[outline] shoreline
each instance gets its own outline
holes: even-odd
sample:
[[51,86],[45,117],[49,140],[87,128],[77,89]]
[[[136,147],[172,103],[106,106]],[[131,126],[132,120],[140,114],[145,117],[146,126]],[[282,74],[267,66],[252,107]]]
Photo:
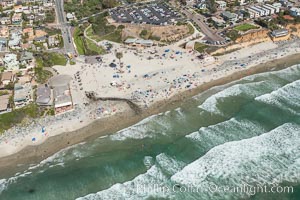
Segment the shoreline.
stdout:
[[110,117],[96,120],[84,127],[71,132],[67,132],[47,138],[48,139],[41,144],[32,146],[28,146],[13,154],[0,158],[0,169],[3,175],[13,174],[23,169],[29,164],[38,163],[62,149],[79,143],[85,141],[89,141],[102,136],[109,135],[113,133],[136,123],[147,117],[178,107],[183,103],[192,97],[213,87],[226,84],[240,79],[247,76],[264,72],[283,69],[299,63],[300,53],[297,53],[292,55],[287,56],[260,64],[241,71],[235,72],[230,75],[202,84],[197,87],[190,90],[181,92],[166,100],[159,101],[155,103],[148,108],[143,110],[140,115],[135,115],[133,111],[119,113]]

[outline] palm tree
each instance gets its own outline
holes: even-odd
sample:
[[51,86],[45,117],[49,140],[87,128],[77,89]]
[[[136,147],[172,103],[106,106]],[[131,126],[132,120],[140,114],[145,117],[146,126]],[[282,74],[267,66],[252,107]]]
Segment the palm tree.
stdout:
[[119,58],[119,63],[121,67],[121,60],[123,57],[123,53],[121,52],[116,52],[116,56],[118,60]]

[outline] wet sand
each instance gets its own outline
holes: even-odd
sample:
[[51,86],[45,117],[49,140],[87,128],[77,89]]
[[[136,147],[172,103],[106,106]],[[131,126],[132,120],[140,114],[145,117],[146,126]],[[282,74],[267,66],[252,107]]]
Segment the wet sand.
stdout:
[[102,136],[111,134],[117,131],[130,126],[149,116],[179,107],[183,102],[198,94],[215,86],[223,85],[250,75],[268,71],[273,71],[282,69],[300,63],[300,53],[292,55],[264,63],[235,73],[229,76],[218,79],[201,85],[196,88],[177,94],[170,98],[170,99],[155,103],[150,107],[142,111],[142,114],[136,115],[133,111],[117,114],[108,118],[102,119],[98,119],[89,125],[78,130],[50,137],[41,145],[29,146],[14,154],[0,159],[0,169],[1,173],[0,178],[4,178],[13,174],[23,169],[27,168],[29,164],[36,164],[64,148],[85,141],[89,141]]

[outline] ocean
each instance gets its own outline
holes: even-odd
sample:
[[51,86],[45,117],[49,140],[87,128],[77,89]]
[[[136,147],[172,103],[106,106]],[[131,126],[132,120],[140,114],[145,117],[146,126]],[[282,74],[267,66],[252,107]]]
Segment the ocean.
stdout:
[[112,200],[133,199],[160,199],[233,200],[237,199],[262,200],[300,200],[300,65],[296,65],[279,71],[267,72],[250,76],[226,85],[215,87],[188,100],[178,108],[149,117],[132,126],[105,137],[101,137],[95,140],[75,145],[62,150],[38,164],[29,166],[27,170],[18,173],[11,177],[0,177],[0,200],[68,200],[72,199],[85,200],[107,199]]

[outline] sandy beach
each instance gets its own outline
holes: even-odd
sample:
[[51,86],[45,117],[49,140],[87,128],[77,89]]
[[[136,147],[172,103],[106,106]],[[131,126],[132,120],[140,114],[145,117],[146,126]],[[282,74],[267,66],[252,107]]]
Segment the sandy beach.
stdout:
[[[115,56],[114,48],[110,54],[103,56],[103,63],[87,64],[79,62],[72,66],[63,67],[59,66],[55,67],[60,74],[66,74],[72,76],[71,90],[75,106],[73,111],[55,117],[51,116],[33,121],[25,126],[17,126],[4,133],[0,138],[0,169],[4,174],[19,170],[26,164],[39,162],[65,147],[112,133],[136,123],[146,117],[178,107],[183,101],[212,87],[228,83],[246,76],[262,72],[284,68],[299,63],[300,53],[300,41],[290,41],[279,43],[263,43],[249,47],[212,59],[203,60],[197,59],[198,54],[171,47],[155,47],[155,49],[147,49],[143,52],[137,52],[133,50],[124,49],[120,46],[113,47],[124,52],[121,61],[123,65],[122,68]],[[143,108],[143,112],[139,115],[135,114],[126,103],[108,101],[90,102],[83,92],[92,90],[100,97],[116,97],[133,99],[136,104]],[[115,63],[118,67],[110,67],[109,63]],[[45,132],[41,133],[41,127],[45,127]],[[32,137],[36,138],[35,142],[30,141]],[[13,171],[10,166],[17,166]],[[149,56],[154,57],[149,60]]]

